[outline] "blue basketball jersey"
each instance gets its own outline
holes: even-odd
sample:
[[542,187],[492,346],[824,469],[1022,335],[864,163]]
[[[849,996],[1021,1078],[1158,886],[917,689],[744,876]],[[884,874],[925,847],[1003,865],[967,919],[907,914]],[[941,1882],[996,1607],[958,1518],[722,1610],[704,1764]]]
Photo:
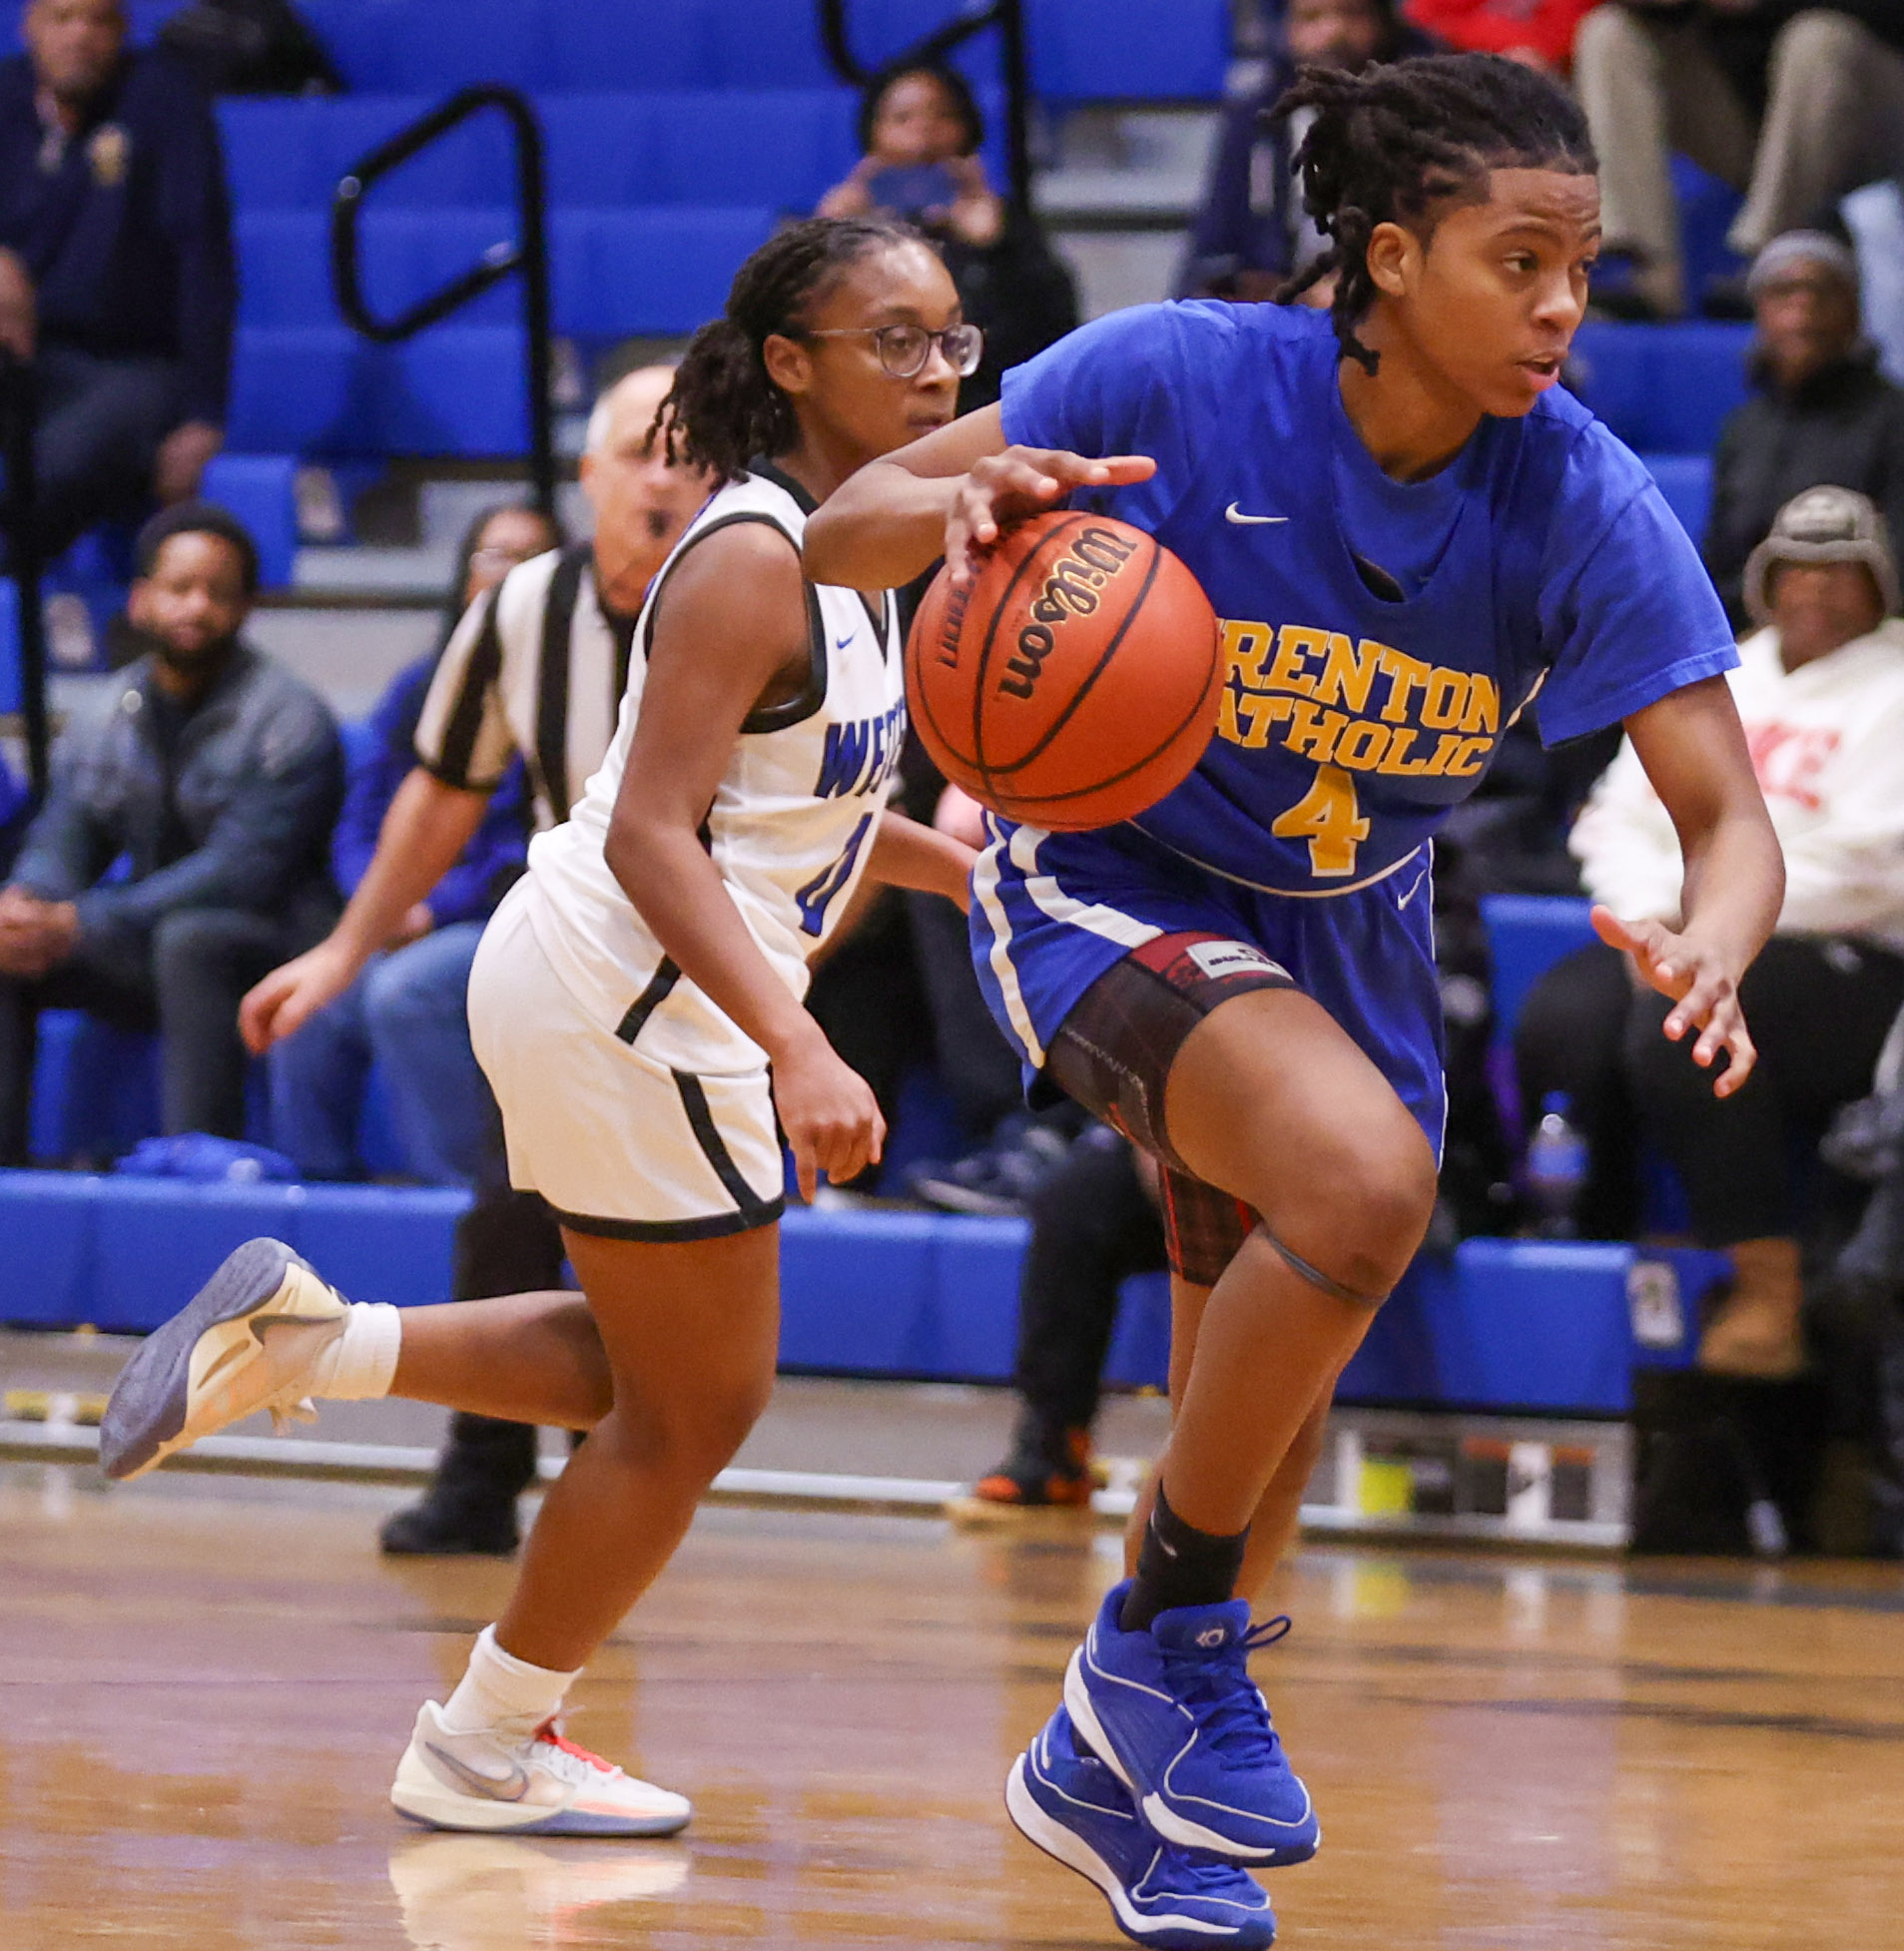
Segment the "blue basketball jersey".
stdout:
[[1737,661],[1731,631],[1698,557],[1641,463],[1568,393],[1551,390],[1524,419],[1488,419],[1435,479],[1407,485],[1384,476],[1350,423],[1338,389],[1339,348],[1326,316],[1304,309],[1199,302],[1135,308],[1097,321],[1004,377],[1003,428],[1009,441],[1088,454],[1145,453],[1158,463],[1150,482],[1077,496],[1078,502],[1151,532],[1195,573],[1220,617],[1224,681],[1218,734],[1186,784],[1133,823],[1149,841],[1223,879],[1288,897],[1332,896],[1371,886],[1417,855],[1455,804],[1475,791],[1506,728],[1531,704],[1549,744],[1597,730]]

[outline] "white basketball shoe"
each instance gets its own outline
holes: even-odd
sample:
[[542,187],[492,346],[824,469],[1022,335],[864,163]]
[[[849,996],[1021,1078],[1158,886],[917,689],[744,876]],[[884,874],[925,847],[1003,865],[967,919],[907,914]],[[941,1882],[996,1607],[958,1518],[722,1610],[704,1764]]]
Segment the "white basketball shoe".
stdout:
[[[284,1243],[262,1237],[237,1248],[184,1309],[144,1341],[121,1374],[101,1423],[100,1462],[109,1478],[134,1479],[189,1445],[261,1410],[270,1410],[280,1430],[291,1420],[316,1420],[310,1400],[312,1373],[351,1313],[351,1307]],[[306,1324],[322,1332],[298,1335],[282,1329],[268,1337],[260,1331],[272,1324]]]
[[437,1703],[425,1702],[389,1793],[392,1806],[409,1819],[437,1829],[472,1832],[588,1836],[667,1836],[684,1828],[693,1812],[687,1799],[641,1780],[563,1737],[554,1717],[532,1726],[514,1724],[466,1733],[447,1729]]

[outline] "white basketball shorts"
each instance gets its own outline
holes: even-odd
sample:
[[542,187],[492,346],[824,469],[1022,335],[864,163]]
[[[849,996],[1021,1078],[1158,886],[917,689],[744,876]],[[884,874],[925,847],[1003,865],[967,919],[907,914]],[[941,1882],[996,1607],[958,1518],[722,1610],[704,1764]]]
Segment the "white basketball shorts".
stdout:
[[470,973],[467,1009],[474,1050],[500,1106],[512,1185],[547,1199],[561,1223],[579,1232],[630,1240],[683,1241],[720,1237],[773,1223],[783,1208],[783,1163],[768,1071],[697,1075],[671,1069],[636,1052],[588,1014],[551,966],[532,931],[526,877],[512,889],[486,928]]

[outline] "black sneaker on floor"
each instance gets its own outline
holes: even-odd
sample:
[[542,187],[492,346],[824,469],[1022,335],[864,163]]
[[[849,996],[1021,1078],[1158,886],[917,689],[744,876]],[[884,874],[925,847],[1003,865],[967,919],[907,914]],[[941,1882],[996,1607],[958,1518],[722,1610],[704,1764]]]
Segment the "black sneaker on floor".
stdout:
[[1091,1466],[1091,1441],[1088,1429],[1067,1429],[1055,1443],[1021,1431],[1007,1460],[973,1484],[970,1496],[975,1502],[1007,1508],[1088,1508],[1095,1484]]
[[379,1530],[380,1551],[389,1556],[513,1556],[519,1543],[515,1501],[451,1500],[430,1497],[391,1516]]

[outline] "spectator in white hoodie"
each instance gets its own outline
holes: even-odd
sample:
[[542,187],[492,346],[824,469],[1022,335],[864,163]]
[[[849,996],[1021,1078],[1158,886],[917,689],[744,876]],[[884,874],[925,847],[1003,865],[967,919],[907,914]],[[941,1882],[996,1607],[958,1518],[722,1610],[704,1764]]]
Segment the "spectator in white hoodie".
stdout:
[[[1802,1368],[1800,1257],[1791,1170],[1795,1139],[1812,1145],[1838,1106],[1867,1092],[1878,1052],[1904,998],[1904,636],[1896,562],[1875,505],[1851,490],[1818,486],[1787,502],[1745,568],[1745,601],[1759,629],[1745,640],[1731,683],[1758,777],[1786,857],[1786,896],[1777,931],[1743,980],[1743,1003],[1760,1050],[1759,1071],[1741,1094],[1717,1100],[1685,1049],[1660,1037],[1664,1004],[1629,981],[1617,952],[1595,945],[1558,964],[1532,994],[1515,1039],[1522,1089],[1532,1104],[1554,1089],[1568,1090],[1592,1143],[1593,1163],[1581,1214],[1583,1230],[1618,1238],[1632,1225],[1631,1160],[1637,1134],[1657,1143],[1683,1179],[1698,1243],[1730,1251],[1736,1283],[1700,1339],[1699,1364],[1713,1372],[1772,1381]],[[1587,893],[1617,914],[1672,920],[1679,893],[1675,832],[1627,744],[1594,790],[1571,837]]]

